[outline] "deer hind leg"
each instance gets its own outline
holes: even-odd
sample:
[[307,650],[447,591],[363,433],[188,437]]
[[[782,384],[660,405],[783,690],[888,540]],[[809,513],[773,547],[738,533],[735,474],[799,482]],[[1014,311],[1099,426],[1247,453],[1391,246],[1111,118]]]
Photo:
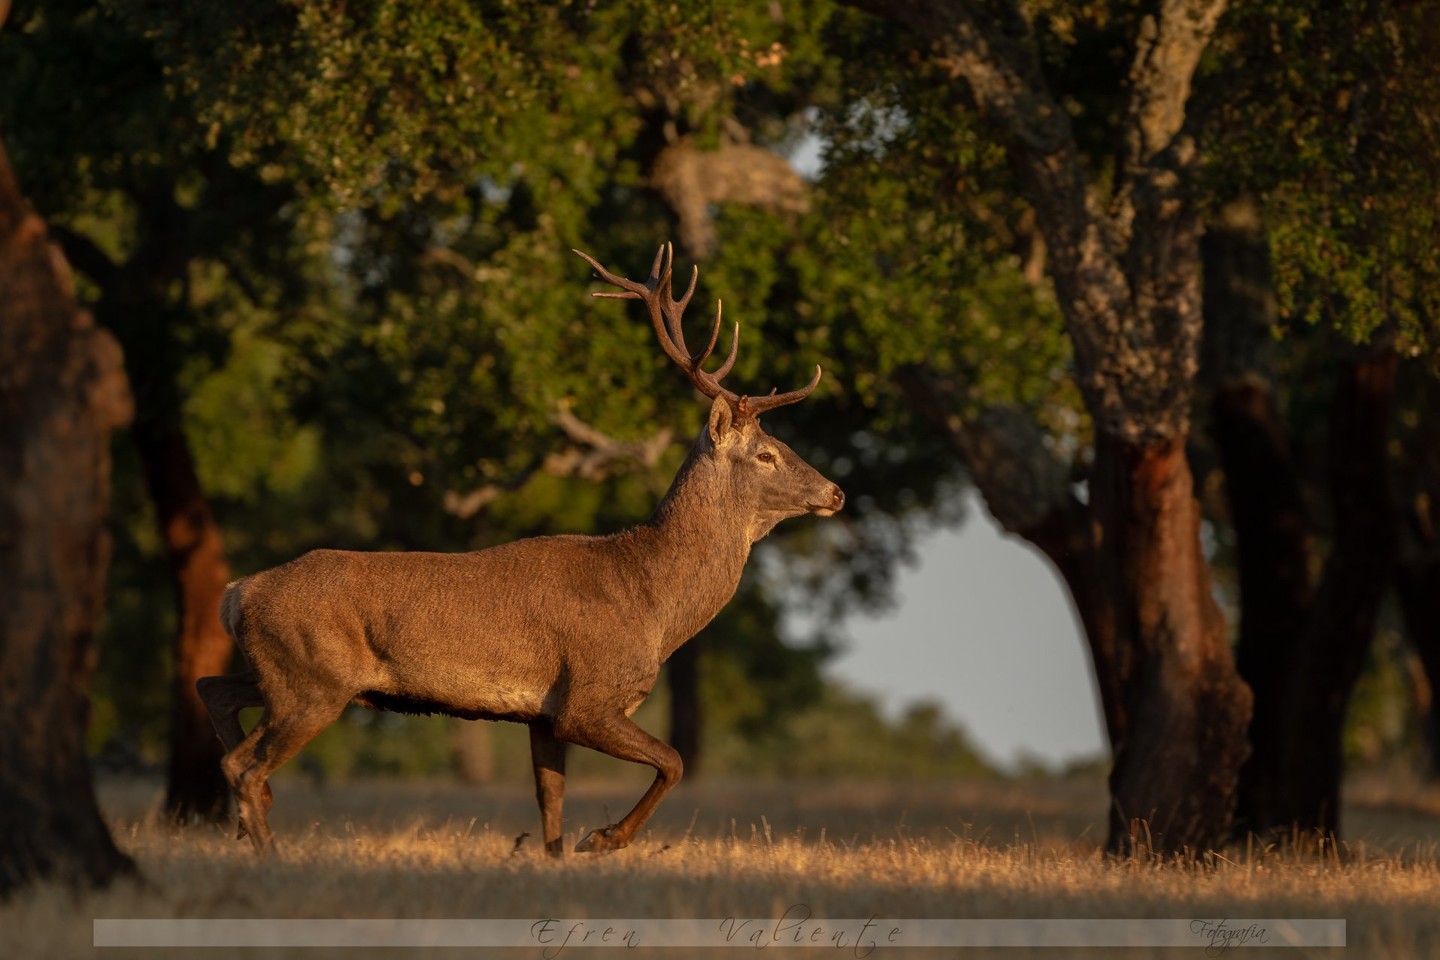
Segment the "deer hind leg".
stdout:
[[[196,684],[198,694],[204,702],[218,736],[227,754],[233,751],[246,739],[239,718],[240,711],[245,708],[266,706],[259,687],[257,674],[253,670],[242,674],[206,677],[199,679]],[[273,804],[273,794],[267,782],[264,792],[266,810]],[[242,819],[236,839],[243,839],[247,830]]]
[[566,743],[556,738],[548,721],[541,719],[530,724],[530,739],[537,798],[542,818],[545,849],[551,857],[563,856],[562,815],[565,780]]
[[620,849],[627,846],[653,813],[663,798],[680,780],[683,774],[683,765],[680,756],[673,748],[649,734],[624,715],[589,724],[579,731],[567,731],[566,739],[623,760],[649,765],[657,771],[656,778],[637,804],[618,823],[590,831],[574,849],[578,852],[598,852]]
[[268,783],[269,776],[340,715],[351,696],[347,694],[340,697],[287,702],[282,710],[272,701],[257,724],[236,748],[230,751],[221,761],[222,768],[236,795],[239,821],[238,837],[249,836],[258,854],[273,849],[273,836],[268,825],[268,813],[273,803],[273,793]]

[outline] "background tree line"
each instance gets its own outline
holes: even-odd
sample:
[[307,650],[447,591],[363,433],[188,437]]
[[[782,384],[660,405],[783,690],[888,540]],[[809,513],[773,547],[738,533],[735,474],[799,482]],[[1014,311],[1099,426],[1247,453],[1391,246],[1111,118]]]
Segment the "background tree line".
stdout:
[[[669,665],[673,733],[693,759],[705,703],[752,741],[826,696],[816,674],[827,647],[781,640],[784,606],[807,602],[830,622],[857,604],[877,604],[920,528],[957,519],[960,491],[975,486],[998,522],[1048,556],[1070,591],[1090,648],[1113,755],[1111,851],[1133,849],[1136,819],[1161,851],[1211,848],[1236,831],[1336,830],[1345,712],[1380,620],[1395,609],[1434,689],[1440,567],[1433,529],[1437,153],[1436,13],[1402,2],[1056,2],[726,3],[677,6],[252,2],[207,6],[79,1],[16,5],[0,38],[0,128],[23,188],[78,274],[78,295],[123,347],[135,418],[116,449],[116,553],[97,689],[97,727],[169,713],[169,809],[181,819],[224,811],[213,737],[192,690],[195,677],[222,671],[233,653],[214,615],[226,579],[314,547],[468,549],[534,533],[612,529],[645,516],[701,414],[657,357],[644,326],[588,309],[589,278],[568,247],[624,265],[671,236],[746,330],[737,383],[791,382],[820,361],[829,386],[774,427],[850,495],[847,523],[792,530],[723,618]],[[173,645],[159,643],[156,585],[169,578],[176,596]],[[782,158],[819,147],[824,164],[805,178]]]

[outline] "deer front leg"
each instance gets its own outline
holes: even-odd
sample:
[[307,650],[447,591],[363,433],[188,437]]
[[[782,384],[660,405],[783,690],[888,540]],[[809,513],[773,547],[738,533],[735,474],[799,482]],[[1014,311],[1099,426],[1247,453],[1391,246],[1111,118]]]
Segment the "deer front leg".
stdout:
[[530,739],[537,800],[542,817],[545,848],[550,857],[563,856],[562,815],[565,779],[566,744],[556,738],[548,720],[540,719],[530,724]]
[[683,774],[683,764],[679,755],[673,748],[649,734],[623,714],[587,725],[582,730],[566,731],[566,739],[620,759],[648,765],[656,769],[657,775],[649,788],[632,810],[618,823],[590,831],[574,849],[578,852],[598,852],[620,849],[627,846],[653,813],[663,798],[680,780]]

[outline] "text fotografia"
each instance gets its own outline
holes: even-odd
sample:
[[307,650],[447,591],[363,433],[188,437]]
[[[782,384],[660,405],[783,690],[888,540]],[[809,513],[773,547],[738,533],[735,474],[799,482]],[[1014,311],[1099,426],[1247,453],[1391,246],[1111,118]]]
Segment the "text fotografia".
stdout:
[[1199,919],[1191,921],[1191,929],[1204,944],[1208,955],[1217,956],[1241,947],[1255,947],[1269,945],[1270,939],[1269,929],[1253,921],[1241,926],[1237,926],[1224,919],[1214,920]]

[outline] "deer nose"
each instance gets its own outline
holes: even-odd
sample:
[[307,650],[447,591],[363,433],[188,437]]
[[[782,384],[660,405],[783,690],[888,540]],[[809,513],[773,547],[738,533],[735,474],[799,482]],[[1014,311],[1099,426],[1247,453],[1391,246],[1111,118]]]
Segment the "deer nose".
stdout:
[[817,498],[805,505],[810,511],[823,517],[832,517],[838,509],[845,506],[845,491],[835,484],[830,484],[828,495],[822,494]]

